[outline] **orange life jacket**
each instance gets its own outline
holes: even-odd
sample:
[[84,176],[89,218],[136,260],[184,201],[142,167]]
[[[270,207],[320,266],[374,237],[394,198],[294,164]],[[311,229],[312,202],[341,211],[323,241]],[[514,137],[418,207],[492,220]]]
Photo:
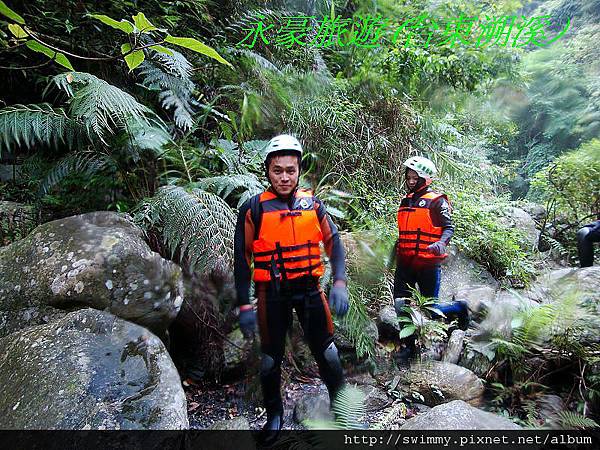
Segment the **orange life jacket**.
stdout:
[[313,194],[310,190],[298,189],[295,194],[292,210],[284,202],[277,201],[277,195],[267,190],[259,196],[260,212],[259,230],[253,243],[254,269],[253,279],[260,282],[269,281],[274,277],[283,281],[306,276],[320,277],[324,271],[320,253],[320,243],[323,239],[322,232],[315,207]]
[[397,216],[398,229],[399,235],[397,253],[400,261],[412,263],[429,263],[431,264],[440,262],[448,256],[447,254],[437,256],[425,249],[431,244],[440,240],[443,232],[443,228],[438,226],[434,226],[431,215],[431,205],[442,196],[447,200],[446,195],[433,192],[427,192],[421,196],[414,206],[409,206],[413,193],[409,194],[402,202],[399,208]]

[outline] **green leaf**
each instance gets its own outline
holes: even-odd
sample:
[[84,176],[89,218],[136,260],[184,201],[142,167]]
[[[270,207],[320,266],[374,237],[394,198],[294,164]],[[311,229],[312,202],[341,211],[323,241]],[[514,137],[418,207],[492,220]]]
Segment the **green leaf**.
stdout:
[[113,28],[118,29],[128,34],[133,33],[134,29],[134,25],[130,22],[124,19],[117,21],[105,15],[95,14],[90,14],[89,16],[100,21],[105,24]]
[[24,19],[18,14],[7,6],[4,2],[0,0],[0,14],[1,14],[10,19],[22,25],[26,24],[25,23]]
[[67,57],[63,53],[57,52],[42,44],[38,42],[33,40],[26,41],[26,46],[31,50],[45,55],[52,59],[60,65],[73,71],[74,69]]
[[172,56],[174,55],[173,51],[166,47],[159,45],[155,45],[150,47],[149,48],[159,53],[168,54],[166,55]]
[[143,13],[139,12],[136,16],[132,16],[135,26],[139,31],[141,33],[145,33],[158,30],[158,28],[153,25],[145,16]]
[[18,39],[20,39],[27,38],[29,35],[23,29],[20,25],[16,24],[9,24],[8,27],[9,31]]
[[144,52],[141,50],[137,50],[130,53],[131,49],[131,45],[128,43],[126,43],[121,46],[121,52],[125,55],[124,58],[125,61],[130,70],[131,71],[138,67],[144,60],[145,58]]
[[399,334],[399,338],[402,339],[407,337],[411,335],[416,331],[416,327],[413,325],[408,325],[401,330]]
[[396,320],[398,320],[398,322],[409,323],[413,323],[412,319],[409,317],[400,317]]
[[211,47],[193,38],[174,37],[169,35],[165,39],[166,42],[186,48],[214,59],[233,68],[233,66],[222,57]]

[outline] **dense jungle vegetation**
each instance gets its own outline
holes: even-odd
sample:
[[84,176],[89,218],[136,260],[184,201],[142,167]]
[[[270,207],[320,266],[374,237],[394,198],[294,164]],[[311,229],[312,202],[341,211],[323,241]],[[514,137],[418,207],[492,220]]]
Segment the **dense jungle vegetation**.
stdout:
[[[351,312],[339,325],[355,343],[357,359],[368,359],[378,350],[363,330],[372,310],[391,299],[392,274],[386,266],[395,237],[395,212],[404,192],[402,163],[409,155],[422,154],[434,160],[441,175],[434,185],[450,197],[456,229],[453,246],[488,270],[506,288],[525,288],[542,271],[557,264],[576,265],[574,233],[600,211],[600,0],[397,1],[193,0],[158,1],[8,0],[0,3],[0,67],[2,91],[0,98],[0,200],[28,204],[38,223],[90,211],[107,210],[129,213],[144,230],[152,249],[180,264],[187,273],[227,275],[232,265],[233,231],[237,207],[266,187],[261,153],[266,142],[277,133],[294,133],[306,147],[301,184],[314,189],[343,233],[353,237],[357,250],[349,253]],[[512,337],[496,336],[490,357],[501,375],[486,380],[496,389],[492,407],[522,424],[537,424],[531,406],[538,394],[551,391],[552,375],[569,360],[563,387],[568,393],[567,426],[594,427],[600,391],[598,374],[586,368],[598,365],[598,347],[582,346],[570,327],[557,334],[548,332],[576,317],[580,307],[572,296],[565,296],[539,314],[525,314]],[[554,37],[570,21],[566,34],[549,46],[492,46],[439,45],[426,48],[394,45],[388,35],[380,46],[278,46],[258,39],[253,48],[239,44],[260,19],[269,24],[293,15],[345,17],[381,16],[396,22],[425,12],[446,20],[459,16],[548,15],[554,23],[546,32]],[[520,229],[498,219],[507,208],[520,204],[525,209],[535,202],[547,210],[538,244],[528,245]],[[224,327],[234,299],[225,299],[210,314],[210,327]],[[11,229],[3,223],[0,238],[4,246],[26,234],[30,229]],[[543,367],[534,362],[541,352],[550,355]],[[441,330],[418,330],[423,337]]]

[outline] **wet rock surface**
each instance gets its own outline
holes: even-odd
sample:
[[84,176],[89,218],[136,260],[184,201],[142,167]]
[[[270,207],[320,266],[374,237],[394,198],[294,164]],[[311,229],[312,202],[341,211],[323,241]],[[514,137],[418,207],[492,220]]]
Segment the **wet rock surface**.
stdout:
[[[188,429],[186,402],[177,372],[162,342],[144,328],[116,317],[108,313],[88,308],[73,312],[52,323],[29,328],[0,339],[0,383],[4,388],[0,401],[0,428],[12,429]],[[147,340],[142,344],[143,336]]]
[[430,410],[407,421],[400,429],[405,430],[514,430],[521,429],[521,427],[503,417],[476,408],[461,400],[456,400],[435,407]]

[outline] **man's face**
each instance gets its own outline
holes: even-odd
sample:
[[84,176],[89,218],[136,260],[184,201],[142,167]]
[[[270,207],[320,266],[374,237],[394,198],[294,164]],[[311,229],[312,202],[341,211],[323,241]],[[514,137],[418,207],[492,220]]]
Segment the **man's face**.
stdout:
[[419,176],[418,176],[417,172],[409,168],[406,172],[405,177],[405,181],[406,185],[409,190],[409,191],[413,191],[417,185],[419,180]]
[[270,183],[277,194],[284,197],[290,195],[297,185],[298,184],[299,172],[298,157],[291,155],[285,156],[275,156],[271,159],[268,172]]

